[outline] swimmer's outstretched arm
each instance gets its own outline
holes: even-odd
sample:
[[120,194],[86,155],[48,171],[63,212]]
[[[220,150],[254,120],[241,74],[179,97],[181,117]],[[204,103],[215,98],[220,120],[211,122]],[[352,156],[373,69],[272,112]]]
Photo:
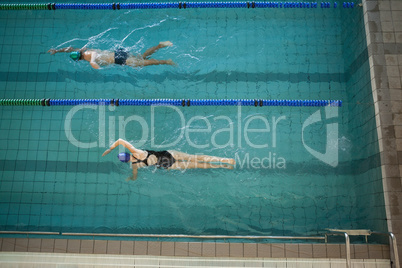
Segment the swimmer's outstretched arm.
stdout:
[[137,154],[139,150],[137,149],[128,142],[122,139],[119,139],[113,143],[110,147],[110,148],[105,151],[102,155],[103,156],[107,155],[109,153],[118,146],[121,145],[128,149],[131,153],[136,154]]
[[46,51],[52,55],[54,55],[54,54],[58,53],[67,52],[65,53],[76,51],[81,51],[81,52],[87,49],[85,47],[80,49],[81,48],[75,48],[70,46],[70,47],[63,48],[59,49],[48,49],[50,50]]

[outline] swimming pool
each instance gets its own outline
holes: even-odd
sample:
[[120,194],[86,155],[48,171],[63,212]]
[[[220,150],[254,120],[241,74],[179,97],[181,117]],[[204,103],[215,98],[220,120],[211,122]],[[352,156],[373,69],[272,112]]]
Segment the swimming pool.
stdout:
[[[360,9],[319,9],[265,9],[247,10],[225,9],[192,10],[72,11],[1,11],[0,26],[1,50],[0,69],[1,98],[212,98],[315,99],[341,99],[345,105],[334,111],[316,107],[76,107],[11,107],[1,107],[1,141],[0,230],[74,232],[244,235],[314,235],[328,228],[386,230],[380,166],[362,14]],[[102,158],[101,154],[110,143],[122,136],[141,148],[156,149],[174,149],[194,154],[198,153],[237,158],[235,170],[189,170],[185,172],[148,169],[139,171],[139,180],[126,182],[131,170],[112,155]],[[179,66],[155,66],[139,69],[117,66],[94,70],[84,63],[70,61],[67,55],[50,55],[45,52],[52,47],[88,45],[102,50],[123,47],[138,52],[165,40],[171,40],[175,46],[158,51],[153,57],[159,59],[173,59]],[[335,161],[326,163],[310,152],[323,153],[327,150],[337,155]],[[318,113],[322,120],[309,124],[309,120]],[[328,142],[327,134],[338,137]]]

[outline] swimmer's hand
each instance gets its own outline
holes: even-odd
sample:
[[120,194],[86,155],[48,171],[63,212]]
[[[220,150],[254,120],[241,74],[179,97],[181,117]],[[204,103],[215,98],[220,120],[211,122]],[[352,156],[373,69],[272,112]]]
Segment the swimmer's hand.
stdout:
[[96,63],[91,61],[90,64],[92,68],[97,69],[101,69],[99,65]]
[[104,156],[108,154],[112,151],[111,149],[108,149],[101,155]]
[[163,41],[165,42],[160,42],[159,45],[161,48],[173,46],[173,43],[169,41]]
[[129,176],[126,180],[126,182],[133,181],[137,180],[138,179],[133,176],[130,177]]
[[55,49],[50,49],[46,52],[49,53],[52,55],[56,54],[57,52],[57,50]]

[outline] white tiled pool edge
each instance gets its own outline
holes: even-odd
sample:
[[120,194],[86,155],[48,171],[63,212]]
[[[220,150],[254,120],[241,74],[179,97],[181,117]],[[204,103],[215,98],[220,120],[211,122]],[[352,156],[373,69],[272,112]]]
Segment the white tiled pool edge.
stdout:
[[[197,257],[176,257],[154,256],[134,256],[82,254],[31,253],[9,252],[0,252],[0,267],[31,267],[34,265],[40,265],[40,267],[55,267],[58,265],[63,265],[63,267],[74,267],[78,268],[83,267],[294,267],[329,268],[346,267],[345,260],[339,259],[284,258],[227,258]],[[352,261],[352,267],[377,268],[386,268],[391,267],[388,260],[372,259],[356,259]]]

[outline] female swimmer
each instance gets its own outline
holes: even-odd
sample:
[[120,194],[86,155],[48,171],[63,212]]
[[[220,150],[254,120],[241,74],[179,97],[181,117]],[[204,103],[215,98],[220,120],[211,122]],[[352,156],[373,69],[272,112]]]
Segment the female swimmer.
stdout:
[[[233,169],[235,164],[236,164],[234,159],[203,155],[192,155],[172,150],[164,151],[141,150],[136,148],[126,141],[122,139],[119,139],[110,146],[102,155],[103,157],[109,153],[119,145],[126,147],[132,154],[124,153],[120,153],[118,156],[119,160],[123,162],[131,162],[133,171],[133,175],[131,179],[136,180],[138,168],[149,166],[155,166],[159,168],[181,170],[198,168],[202,169],[217,168]],[[211,164],[215,162],[216,164]]]

